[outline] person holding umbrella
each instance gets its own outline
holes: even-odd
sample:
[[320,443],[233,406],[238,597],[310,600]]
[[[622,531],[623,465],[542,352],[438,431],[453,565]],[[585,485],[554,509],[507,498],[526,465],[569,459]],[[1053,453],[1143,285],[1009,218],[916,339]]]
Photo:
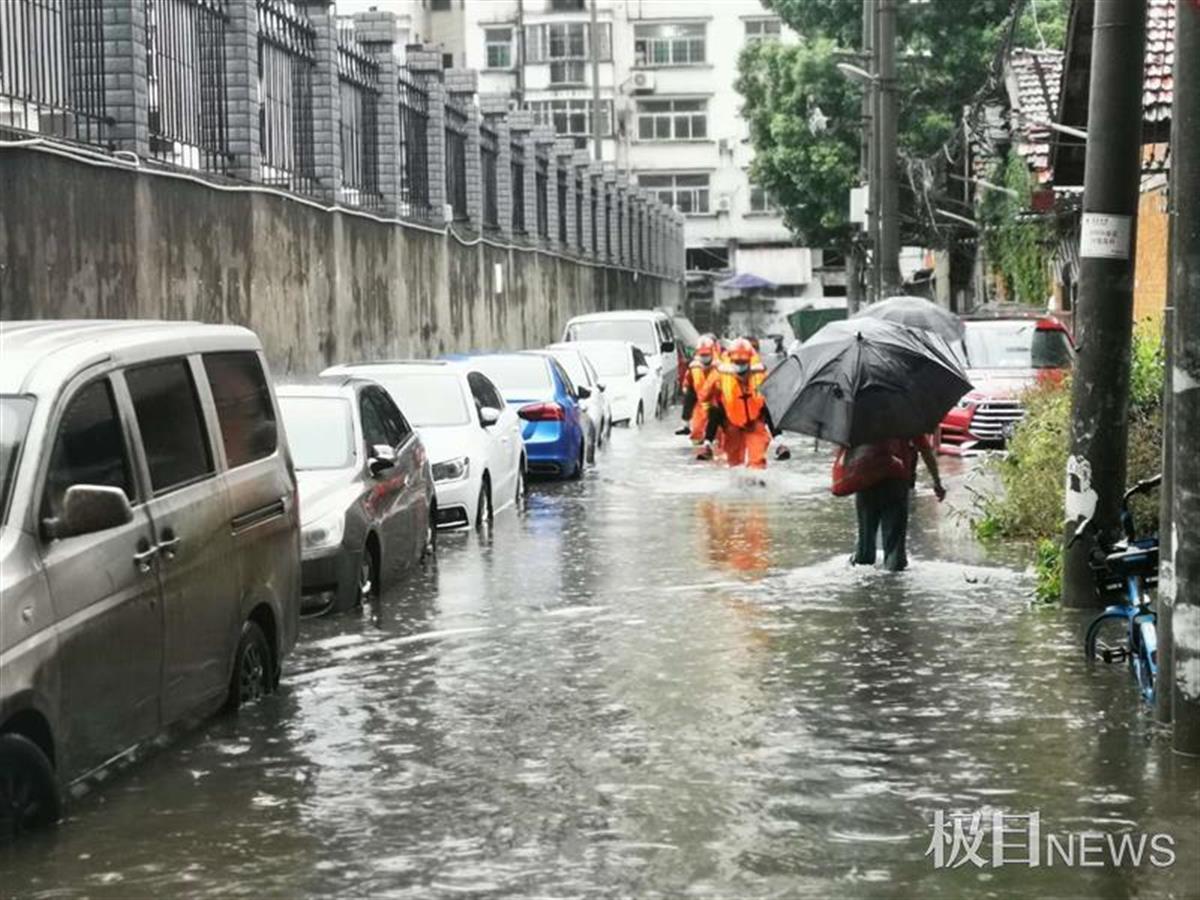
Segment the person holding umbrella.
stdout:
[[843,476],[835,479],[835,494],[859,493],[859,539],[853,561],[862,563],[875,562],[876,529],[884,529],[885,566],[897,570],[906,567],[907,508],[919,454],[934,475],[938,498],[945,496],[928,438],[947,411],[972,387],[946,342],[935,333],[876,318],[866,317],[828,323],[771,372],[762,389],[770,414],[780,428],[809,435],[847,447],[839,457]]

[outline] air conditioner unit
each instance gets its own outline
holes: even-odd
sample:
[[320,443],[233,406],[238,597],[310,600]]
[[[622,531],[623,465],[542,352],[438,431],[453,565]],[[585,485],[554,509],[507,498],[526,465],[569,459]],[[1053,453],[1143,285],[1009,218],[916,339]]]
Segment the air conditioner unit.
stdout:
[[651,93],[655,91],[656,87],[656,78],[654,72],[646,71],[634,72],[632,79],[632,93]]
[[717,200],[717,211],[727,213],[731,211],[731,197],[727,194],[719,196]]

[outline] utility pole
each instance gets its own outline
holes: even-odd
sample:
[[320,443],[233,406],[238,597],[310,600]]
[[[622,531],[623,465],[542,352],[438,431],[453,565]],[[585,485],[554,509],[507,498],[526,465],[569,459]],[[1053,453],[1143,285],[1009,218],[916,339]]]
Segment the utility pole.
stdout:
[[594,159],[598,162],[602,161],[601,103],[599,77],[600,35],[598,25],[598,19],[597,0],[591,0],[590,9],[590,41],[592,96],[592,115],[593,149]]
[[1092,517],[1097,531],[1078,540],[1064,550],[1063,602],[1066,607],[1093,607],[1099,602],[1088,560],[1097,535],[1112,542],[1120,538],[1119,510],[1126,479],[1132,306],[1137,206],[1139,190],[1146,9],[1145,0],[1108,0],[1095,4],[1080,254],[1080,290],[1076,318],[1079,349],[1073,379],[1070,453],[1067,464],[1065,500],[1067,541],[1085,518]]
[[900,242],[899,233],[899,202],[897,136],[896,25],[896,0],[877,0],[877,38],[875,43],[877,107],[877,162],[879,178],[879,231],[876,249],[880,285],[878,299],[900,293],[902,288],[899,265]]
[[[1200,153],[1195,152],[1200,136],[1200,5],[1180,2],[1176,9],[1174,94],[1171,125],[1172,129],[1171,256],[1170,304],[1174,311],[1169,338],[1172,342],[1172,396],[1167,412],[1174,417],[1170,431],[1173,440],[1172,531],[1179,539],[1171,548],[1172,557],[1166,592],[1173,601],[1170,636],[1174,665],[1172,709],[1174,724],[1173,746],[1177,752],[1200,756],[1200,541],[1200,462],[1195,451],[1200,432]],[[1160,680],[1160,691],[1170,687]]]
[[[874,131],[874,101],[875,85],[873,81],[865,84],[861,103],[863,131],[860,152],[860,183],[867,187],[866,218],[863,231],[865,240],[855,243],[852,274],[856,285],[847,293],[852,299],[848,306],[854,306],[860,298],[868,305],[874,300],[874,265],[867,267],[868,252],[873,260],[879,258],[874,250],[875,218],[874,197],[877,191],[876,178],[873,165]],[[868,71],[872,71],[875,23],[874,8],[875,0],[862,0],[862,58]],[[858,309],[848,307],[848,314],[853,315]]]

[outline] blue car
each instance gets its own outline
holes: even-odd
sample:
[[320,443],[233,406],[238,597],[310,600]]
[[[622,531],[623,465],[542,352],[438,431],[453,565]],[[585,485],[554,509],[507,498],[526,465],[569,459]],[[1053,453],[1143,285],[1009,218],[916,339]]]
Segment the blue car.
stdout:
[[470,359],[473,365],[493,382],[507,404],[515,410],[522,421],[522,432],[529,472],[575,479],[582,476],[585,464],[585,413],[580,406],[586,388],[576,388],[559,362],[543,354],[518,352],[446,357],[461,360]]

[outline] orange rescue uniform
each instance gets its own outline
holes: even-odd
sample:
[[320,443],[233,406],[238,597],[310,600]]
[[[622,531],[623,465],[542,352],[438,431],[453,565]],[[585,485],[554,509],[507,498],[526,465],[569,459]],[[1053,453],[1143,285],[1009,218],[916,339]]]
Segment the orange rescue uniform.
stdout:
[[714,362],[705,367],[698,359],[693,359],[687,372],[684,390],[690,390],[695,394],[696,400],[690,418],[690,439],[697,444],[703,441],[708,421],[708,409],[711,391],[711,383],[716,376],[717,368]]
[[731,363],[725,362],[719,368],[713,389],[713,404],[721,407],[723,414],[722,429],[726,456],[730,467],[745,463],[749,468],[762,469],[766,467],[766,456],[771,437],[765,421],[765,401],[758,389],[765,378],[765,368],[756,354],[751,364],[750,372],[739,376]]

